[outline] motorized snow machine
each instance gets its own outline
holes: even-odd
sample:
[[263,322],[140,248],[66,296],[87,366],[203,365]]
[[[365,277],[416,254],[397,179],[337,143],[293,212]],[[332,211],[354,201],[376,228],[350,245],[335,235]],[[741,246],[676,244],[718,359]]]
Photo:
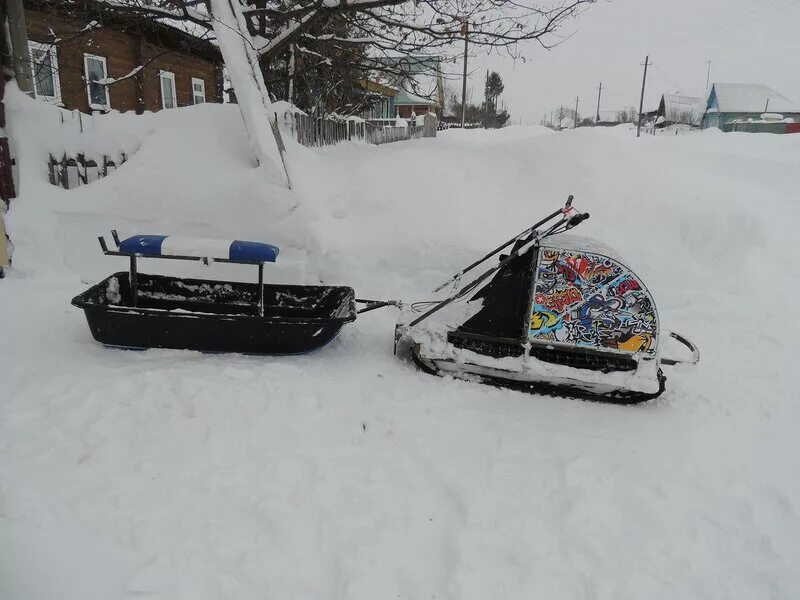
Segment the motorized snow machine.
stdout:
[[[264,264],[276,261],[280,249],[266,243],[140,234],[123,240],[112,230],[116,250],[109,250],[104,237],[97,238],[105,255],[129,257],[130,271],[115,273],[74,298],[72,304],[84,310],[93,337],[102,344],[127,348],[168,348],[261,354],[294,354],[312,351],[329,343],[346,323],[353,322],[358,314],[393,305],[402,311],[395,329],[395,353],[407,353],[423,371],[531,392],[626,404],[657,398],[666,388],[662,366],[699,362],[698,348],[683,336],[661,329],[655,303],[643,281],[609,248],[593,240],[564,234],[590,217],[572,207],[572,195],[564,206],[476,261],[434,290],[437,295],[448,289],[447,297],[409,303],[393,300],[360,300],[351,287],[279,285],[264,284]],[[136,265],[139,257],[257,265],[258,284],[140,274]],[[499,254],[497,263],[475,277],[475,268]]]
[[[448,375],[531,392],[615,403],[630,404],[658,397],[666,388],[662,366],[699,362],[698,348],[683,336],[661,329],[655,302],[641,279],[608,247],[591,239],[564,234],[590,217],[573,209],[571,195],[566,205],[459,272],[433,292],[451,288],[445,300],[405,304],[396,327],[395,345],[409,349],[415,364],[431,374]],[[509,248],[508,255],[500,255],[498,263],[476,277],[466,277],[478,266]],[[668,355],[666,346],[683,347],[683,359]]]

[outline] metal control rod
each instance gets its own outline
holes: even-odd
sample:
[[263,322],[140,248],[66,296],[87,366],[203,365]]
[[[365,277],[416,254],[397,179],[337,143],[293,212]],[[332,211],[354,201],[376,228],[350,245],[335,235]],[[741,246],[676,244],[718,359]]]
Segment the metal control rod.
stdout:
[[564,209],[558,209],[551,214],[540,221],[524,230],[500,246],[499,246],[478,260],[469,265],[439,286],[433,290],[434,293],[440,291],[460,278],[465,274],[506,248],[515,242],[528,236],[535,230],[551,220],[562,214],[564,210],[571,207],[574,197],[573,195],[569,195],[568,199],[565,204]]
[[[485,272],[467,286],[438,303],[429,310],[410,323],[409,328],[414,326],[454,301],[465,296],[511,261],[530,249],[530,244],[536,243],[549,236],[572,228],[589,218],[589,214],[571,211],[575,214],[569,214],[558,221],[540,235],[535,227],[529,236],[520,247],[513,251],[496,265]],[[566,213],[571,206],[572,195],[564,210],[560,209],[554,215]],[[551,215],[545,222],[553,218]]]

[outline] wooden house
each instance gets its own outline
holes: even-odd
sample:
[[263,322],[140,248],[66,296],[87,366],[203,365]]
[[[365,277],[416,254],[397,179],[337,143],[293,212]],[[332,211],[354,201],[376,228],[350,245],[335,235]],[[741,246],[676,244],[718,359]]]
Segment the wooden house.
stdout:
[[702,119],[705,107],[703,98],[676,94],[663,94],[659,103],[659,107],[653,116],[656,118],[656,127],[664,127],[675,124],[683,124],[695,127],[699,127]]
[[223,102],[222,57],[216,45],[210,40],[208,31],[198,25],[195,32],[188,23],[177,21],[170,24],[159,22],[116,8],[113,4],[87,0],[56,1],[26,0],[25,12],[35,98],[82,112],[114,110],[144,112],[208,102]]

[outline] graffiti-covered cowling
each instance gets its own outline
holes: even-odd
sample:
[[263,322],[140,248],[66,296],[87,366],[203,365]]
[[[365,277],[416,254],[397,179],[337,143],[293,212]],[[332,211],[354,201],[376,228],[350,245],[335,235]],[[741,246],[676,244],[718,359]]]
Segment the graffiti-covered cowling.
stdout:
[[[461,285],[465,273],[479,263],[475,263],[451,280],[456,291],[439,303],[414,303],[403,312],[395,334],[400,347],[408,347],[416,363],[425,370],[439,375],[449,374],[530,391],[620,403],[633,403],[657,397],[664,391],[666,379],[660,366],[685,362],[696,363],[700,357],[695,346],[682,336],[661,330],[655,302],[643,281],[607,246],[589,238],[560,234],[589,217],[575,212],[569,200],[558,222],[545,231],[529,230],[506,244],[513,247],[508,255],[501,255],[498,265],[466,285]],[[692,354],[678,359],[666,353],[665,345],[682,346]]]
[[590,239],[564,236],[553,240],[540,248],[536,258],[530,319],[529,338],[532,344],[554,345],[631,353],[655,354],[658,341],[658,317],[654,301],[642,281],[611,250]]

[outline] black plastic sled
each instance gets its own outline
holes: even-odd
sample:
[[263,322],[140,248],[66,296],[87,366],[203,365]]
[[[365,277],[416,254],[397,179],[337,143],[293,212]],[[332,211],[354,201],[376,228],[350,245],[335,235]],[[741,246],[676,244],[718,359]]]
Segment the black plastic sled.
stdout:
[[[94,339],[106,345],[127,348],[166,348],[195,350],[207,352],[230,352],[260,354],[298,354],[316,350],[331,341],[345,324],[356,319],[354,292],[350,287],[279,285],[263,284],[262,263],[276,259],[277,248],[270,246],[271,254],[260,253],[258,248],[249,247],[247,257],[232,251],[216,261],[259,265],[259,284],[183,278],[137,273],[136,257],[144,257],[198,259],[184,254],[161,254],[146,245],[149,238],[164,236],[137,236],[118,243],[119,251],[109,251],[101,240],[105,254],[131,256],[131,271],[113,274],[72,299],[72,305],[83,309]],[[185,246],[180,252],[195,252]]]

